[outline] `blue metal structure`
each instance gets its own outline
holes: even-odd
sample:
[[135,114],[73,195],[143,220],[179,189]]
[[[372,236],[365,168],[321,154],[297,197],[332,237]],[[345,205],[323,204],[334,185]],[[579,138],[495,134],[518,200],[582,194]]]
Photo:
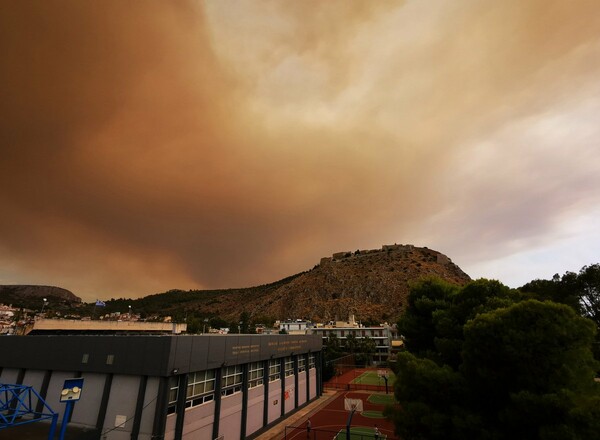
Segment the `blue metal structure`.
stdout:
[[[53,439],[55,434],[58,418],[58,414],[53,411],[45,401],[31,386],[8,384],[0,384],[0,430],[11,427],[21,425],[38,422],[46,420],[51,420],[50,430],[48,437],[49,440]],[[41,411],[35,410],[39,403],[41,403]]]

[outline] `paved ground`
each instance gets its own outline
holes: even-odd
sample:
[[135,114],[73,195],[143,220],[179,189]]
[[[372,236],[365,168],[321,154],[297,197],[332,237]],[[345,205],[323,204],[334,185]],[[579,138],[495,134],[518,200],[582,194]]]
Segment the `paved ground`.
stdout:
[[[0,440],[47,440],[49,433],[49,424],[41,422],[33,423],[7,428],[0,430]],[[65,440],[71,440],[77,438],[85,433],[87,431],[69,426],[65,435]],[[60,423],[55,433],[55,438],[58,438],[60,426]]]
[[325,390],[321,397],[300,410],[291,416],[282,421],[264,433],[258,436],[255,440],[277,440],[285,438],[285,430],[286,426],[297,426],[303,424],[305,424],[309,417],[317,413],[323,409],[341,393],[331,390]]

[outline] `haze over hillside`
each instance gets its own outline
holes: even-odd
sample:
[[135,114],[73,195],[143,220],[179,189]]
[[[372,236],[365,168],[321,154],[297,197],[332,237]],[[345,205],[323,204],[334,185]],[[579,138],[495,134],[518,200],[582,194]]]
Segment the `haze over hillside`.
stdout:
[[401,313],[405,305],[411,282],[426,277],[434,276],[456,284],[466,284],[471,278],[466,274],[445,255],[435,250],[407,245],[390,245],[374,250],[359,250],[352,252],[340,252],[324,258],[312,269],[269,284],[249,288],[221,290],[171,291],[131,301],[133,308],[151,313],[191,313],[197,316],[216,316],[232,321],[237,321],[241,313],[246,312],[254,317],[266,316],[278,319],[308,318],[317,321],[326,321],[337,318],[342,319],[353,313],[360,320],[377,322],[383,320],[394,321]]
[[[376,322],[384,320],[393,321],[399,317],[404,308],[411,283],[424,277],[437,277],[449,282],[462,285],[470,281],[470,277],[466,274],[444,254],[427,248],[395,244],[383,246],[379,249],[339,252],[323,258],[312,269],[269,284],[247,288],[185,291],[175,290],[130,300],[123,299],[106,301],[107,305],[106,311],[125,311],[130,304],[137,313],[182,316],[190,315],[208,317],[217,317],[236,322],[242,313],[246,312],[253,317],[263,316],[275,319],[288,319],[304,318],[320,321],[347,318],[349,314],[354,314],[358,320]],[[58,300],[79,304],[80,299],[64,289],[41,286],[0,286],[0,302],[18,302],[19,298],[27,304],[41,305],[41,299],[59,293]]]

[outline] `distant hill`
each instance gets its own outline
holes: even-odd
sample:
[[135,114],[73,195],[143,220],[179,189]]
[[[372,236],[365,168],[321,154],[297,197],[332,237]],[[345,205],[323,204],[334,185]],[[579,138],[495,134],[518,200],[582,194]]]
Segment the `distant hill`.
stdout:
[[[134,310],[150,313],[160,312],[177,316],[188,314],[199,316],[217,317],[236,322],[242,312],[248,312],[252,317],[267,316],[276,319],[308,318],[317,321],[324,321],[347,318],[350,313],[363,322],[396,321],[405,307],[410,283],[424,277],[437,277],[460,286],[470,281],[470,277],[442,253],[434,250],[406,245],[388,245],[379,249],[337,253],[330,257],[323,258],[313,269],[267,285],[240,289],[181,291],[175,290],[127,302],[133,305]],[[124,303],[119,306],[124,310]]]
[[284,318],[312,317],[322,321],[347,318],[349,314],[355,314],[357,319],[375,321],[384,319],[393,320],[399,317],[404,308],[409,290],[410,283],[424,277],[438,277],[452,283],[461,285],[470,281],[470,277],[465,273],[446,256],[434,250],[406,245],[389,245],[376,250],[335,253],[333,257],[321,259],[321,263],[312,270],[292,279],[271,293],[255,301],[259,310],[266,314]]
[[17,307],[22,307],[34,310],[41,309],[43,302],[45,297],[49,303],[60,304],[71,306],[75,304],[81,303],[81,299],[68,290],[59,287],[49,286],[25,285],[0,285],[0,303],[7,304],[12,304]]
[[[134,312],[144,315],[171,315],[178,319],[185,317],[208,318],[218,317],[230,322],[237,322],[244,311],[252,317],[268,317],[274,319],[289,319],[306,318],[321,322],[337,319],[346,319],[350,313],[363,322],[379,323],[384,320],[394,322],[401,314],[405,306],[411,283],[425,277],[437,277],[455,284],[462,285],[470,281],[470,277],[446,256],[438,251],[409,245],[385,245],[381,249],[340,252],[324,258],[312,269],[269,284],[249,288],[187,291],[173,290],[136,299],[119,299],[106,301],[106,307],[91,312],[93,304],[78,308],[80,314],[93,313],[127,312],[130,305]],[[78,306],[82,300],[67,290],[48,286],[0,286],[0,302],[39,310],[43,297],[56,304]]]

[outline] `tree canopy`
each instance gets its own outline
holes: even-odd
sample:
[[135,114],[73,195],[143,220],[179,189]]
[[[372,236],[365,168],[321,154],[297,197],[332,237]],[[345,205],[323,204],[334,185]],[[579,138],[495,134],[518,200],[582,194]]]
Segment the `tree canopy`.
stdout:
[[590,350],[595,336],[595,323],[582,317],[570,306],[549,301],[540,301],[503,285],[497,281],[479,280],[460,288],[430,278],[414,286],[409,297],[408,308],[398,324],[409,351],[398,355],[395,394],[401,409],[390,410],[388,414],[395,420],[398,435],[405,439],[537,439],[579,439],[594,438],[600,428],[600,385],[593,381],[597,365]]
[[[600,330],[600,264],[592,264],[594,265],[584,266],[578,273],[568,272],[561,276],[557,274],[550,280],[535,280],[528,283],[520,288],[521,291],[530,296],[542,300],[549,300],[562,303],[570,306],[581,315],[592,320],[595,324],[597,329]],[[594,352],[596,359],[600,360],[600,331],[597,331],[594,346]]]

